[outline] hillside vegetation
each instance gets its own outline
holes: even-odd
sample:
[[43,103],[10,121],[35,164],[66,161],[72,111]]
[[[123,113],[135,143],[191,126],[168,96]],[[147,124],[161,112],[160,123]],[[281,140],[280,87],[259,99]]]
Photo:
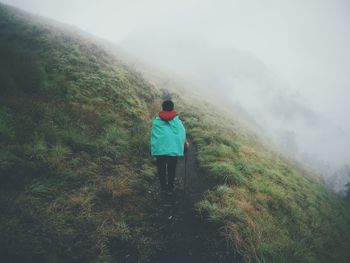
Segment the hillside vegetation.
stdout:
[[153,196],[148,192],[154,185],[154,167],[149,156],[148,139],[149,122],[152,118],[149,109],[156,96],[156,92],[142,77],[87,40],[85,36],[73,32],[64,33],[59,25],[51,26],[51,22],[32,17],[17,10],[0,5],[0,73],[1,91],[0,102],[0,200],[2,212],[0,216],[0,255],[7,260],[1,262],[27,262],[31,258],[33,262],[100,262],[117,261],[122,250],[134,252],[133,258],[148,258],[148,247],[152,247],[154,242],[142,236],[144,232],[152,231],[151,227],[144,228],[144,219]]
[[324,186],[317,181],[312,174],[273,152],[257,141],[255,136],[235,126],[229,119],[221,118],[217,115],[210,112],[203,113],[199,116],[191,119],[188,125],[194,142],[198,145],[198,161],[203,173],[217,182],[217,187],[207,193],[201,202],[197,205],[200,213],[209,220],[221,226],[221,232],[229,247],[234,250],[247,262],[346,262],[349,254],[349,205],[334,194],[327,191]]
[[231,262],[234,254],[236,260],[248,262],[346,262],[350,252],[350,207],[345,201],[325,189],[312,173],[273,151],[255,135],[224,112],[201,100],[193,99],[191,95],[183,96],[175,88],[162,86],[161,82],[152,85],[140,74],[98,46],[84,34],[55,23],[38,18],[0,4],[0,208],[0,262],[68,262],[152,262],[158,252],[166,249],[164,239],[154,234],[160,229],[158,224],[150,220],[155,210],[158,189],[154,165],[149,154],[149,131],[152,119],[159,108],[162,88],[173,89],[173,97],[193,143],[197,146],[197,157],[201,175],[211,180],[216,186],[207,191],[195,208],[202,220],[214,226],[220,233],[213,242],[226,242],[226,252],[217,252],[218,261]]

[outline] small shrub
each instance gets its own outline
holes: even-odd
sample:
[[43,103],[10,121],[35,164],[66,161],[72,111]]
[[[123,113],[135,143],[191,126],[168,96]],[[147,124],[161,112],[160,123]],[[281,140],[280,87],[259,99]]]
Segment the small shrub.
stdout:
[[139,178],[139,179],[130,180],[128,183],[128,186],[132,189],[139,190],[137,191],[143,192],[147,191],[149,188],[149,183],[145,180],[143,178]]
[[55,165],[58,165],[63,164],[63,163],[67,157],[68,158],[71,153],[71,152],[70,148],[61,144],[56,144],[50,149],[48,159],[52,161]]
[[219,193],[217,194],[222,195],[226,193],[229,189],[229,187],[225,185],[219,185],[216,189],[216,193]]
[[251,170],[248,165],[246,161],[240,160],[238,161],[236,161],[235,164],[236,169],[240,171],[245,177],[246,175],[246,177],[251,175],[252,174]]
[[48,149],[46,143],[43,139],[40,139],[35,142],[32,148],[32,150],[30,154],[30,158],[34,160],[41,161],[45,160],[47,157],[48,153]]
[[233,165],[225,163],[216,163],[211,166],[211,167],[209,171],[211,177],[220,182],[229,184],[238,185],[242,184],[245,180],[242,173],[237,170]]
[[122,145],[124,146],[126,143],[128,137],[127,132],[116,125],[115,126],[111,126],[105,129],[105,131],[100,140],[99,143],[103,145],[111,145],[115,146]]
[[155,178],[155,172],[154,167],[150,167],[145,165],[145,166],[142,167],[141,178],[142,176],[143,180],[147,181],[149,183],[153,182]]
[[218,144],[210,146],[206,150],[206,154],[211,156],[217,160],[227,159],[231,160],[235,157],[234,152],[231,147],[227,146],[224,144]]
[[30,186],[30,190],[33,195],[36,195],[42,197],[49,197],[53,195],[54,194],[53,189],[50,188],[45,185],[38,182],[36,183],[35,183]]

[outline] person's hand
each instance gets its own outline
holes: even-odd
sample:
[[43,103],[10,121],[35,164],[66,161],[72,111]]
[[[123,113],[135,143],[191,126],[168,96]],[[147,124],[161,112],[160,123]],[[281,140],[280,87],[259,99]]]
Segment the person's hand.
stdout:
[[189,142],[186,140],[184,144],[184,152],[187,153],[189,146]]

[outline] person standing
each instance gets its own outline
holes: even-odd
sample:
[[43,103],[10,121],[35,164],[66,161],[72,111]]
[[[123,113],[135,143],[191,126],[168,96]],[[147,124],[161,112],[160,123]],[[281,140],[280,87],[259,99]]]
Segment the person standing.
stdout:
[[174,188],[175,170],[178,157],[183,156],[188,147],[188,143],[186,140],[186,131],[184,126],[177,113],[174,109],[174,104],[171,100],[167,100],[162,103],[162,111],[154,118],[151,130],[151,155],[156,157],[157,165],[157,169],[161,190],[163,193],[167,192],[172,195]]

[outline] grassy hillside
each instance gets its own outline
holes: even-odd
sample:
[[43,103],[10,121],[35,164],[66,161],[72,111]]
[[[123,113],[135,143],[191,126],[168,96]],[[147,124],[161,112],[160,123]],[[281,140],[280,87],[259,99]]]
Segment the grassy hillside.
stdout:
[[142,77],[74,31],[64,33],[59,25],[50,25],[51,22],[32,17],[17,10],[0,5],[0,185],[1,189],[0,198],[1,207],[0,224],[0,248],[1,262],[28,262],[29,257],[34,262],[100,262],[116,261],[121,251],[134,251],[134,258],[148,257],[148,247],[152,247],[154,242],[142,234],[153,230],[149,226],[144,227],[144,219],[153,196],[154,167],[149,156],[148,135],[149,123],[152,118],[149,108],[158,94]]
[[348,202],[325,188],[322,182],[321,177],[301,164],[287,158],[282,155],[255,133],[238,117],[220,107],[212,105],[203,100],[200,95],[192,96],[186,93],[177,81],[166,81],[157,74],[146,72],[146,73],[156,85],[172,90],[177,94],[187,94],[183,96],[177,95],[177,100],[182,103],[180,109],[192,142],[196,144],[198,151],[198,160],[202,175],[209,178],[217,185],[214,189],[210,189],[196,207],[202,218],[211,222],[218,226],[221,235],[226,241],[228,255],[236,254],[238,258],[246,262],[347,262],[350,254],[350,206]]
[[226,239],[229,249],[234,250],[247,262],[346,262],[349,255],[349,231],[350,217],[349,205],[334,194],[329,192],[314,178],[311,173],[273,152],[260,143],[254,135],[238,127],[228,118],[222,118],[209,110],[205,112],[194,109],[201,114],[191,117],[188,127],[194,142],[198,145],[198,160],[203,173],[217,182],[217,187],[207,193],[201,202],[197,205],[200,213],[206,218],[220,226],[222,235]]
[[[159,107],[160,89],[163,85],[152,86],[139,74],[89,40],[87,36],[51,22],[34,17],[0,4],[0,208],[0,261],[27,262],[30,257],[33,262],[151,262],[157,252],[164,249],[164,240],[153,234],[159,230],[157,223],[150,220],[155,212],[157,191],[154,165],[149,155],[149,129],[152,118]],[[198,161],[202,176],[210,179],[216,186],[208,191],[196,207],[203,221],[210,221],[222,234],[213,241],[226,240],[226,251],[216,256],[226,262],[233,261],[227,255],[236,254],[239,260],[250,262],[346,262],[350,250],[350,206],[341,199],[328,191],[304,169],[271,150],[253,133],[213,106],[190,96],[182,97],[174,90],[174,97],[191,139],[198,149]]]

